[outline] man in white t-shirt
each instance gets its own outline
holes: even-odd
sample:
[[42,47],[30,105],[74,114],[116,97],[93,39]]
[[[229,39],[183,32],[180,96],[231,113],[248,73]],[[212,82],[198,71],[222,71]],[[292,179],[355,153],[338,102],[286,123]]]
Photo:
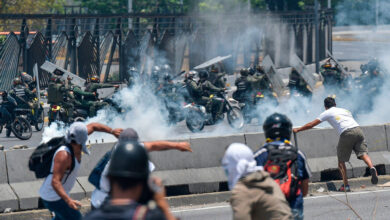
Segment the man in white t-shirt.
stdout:
[[337,147],[338,166],[343,179],[344,184],[340,187],[339,191],[350,191],[347,178],[345,162],[349,161],[353,149],[358,159],[363,160],[367,165],[370,169],[371,179],[372,184],[377,184],[378,180],[377,172],[368,154],[367,146],[364,139],[364,135],[362,130],[359,125],[354,119],[352,115],[348,110],[341,108],[337,108],[336,105],[335,99],[331,97],[327,97],[324,101],[325,110],[319,117],[313,121],[308,123],[301,127],[292,130],[296,133],[313,128],[314,127],[324,121],[327,121],[331,126],[337,130],[340,137]]

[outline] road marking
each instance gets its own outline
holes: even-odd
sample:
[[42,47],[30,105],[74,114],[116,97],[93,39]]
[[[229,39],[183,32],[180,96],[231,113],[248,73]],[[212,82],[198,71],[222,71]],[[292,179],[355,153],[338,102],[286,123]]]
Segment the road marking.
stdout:
[[198,211],[209,210],[213,209],[226,208],[230,207],[230,205],[225,205],[221,206],[217,206],[209,207],[199,208],[191,209],[187,209],[172,211],[174,213],[186,212],[193,211]]
[[[224,208],[228,208],[231,206],[229,205],[223,205],[221,206],[216,206],[199,208],[191,209],[187,209],[172,211],[172,213],[190,212],[195,211],[200,211],[216,209]],[[308,197],[303,200],[317,199],[330,197],[345,196],[345,194],[343,193],[338,193],[336,194],[335,194],[319,196]],[[354,195],[365,194],[381,192],[390,192],[390,190],[376,190],[374,191],[370,191],[356,192],[352,192],[346,194],[349,196]]]
[[[316,199],[330,197],[345,196],[345,193],[339,192],[341,193],[327,195],[319,196],[308,197],[303,200],[305,200]],[[376,191],[371,191],[355,192],[351,192],[347,193],[348,196],[362,194],[374,193],[379,192],[390,192],[390,190],[374,190]]]

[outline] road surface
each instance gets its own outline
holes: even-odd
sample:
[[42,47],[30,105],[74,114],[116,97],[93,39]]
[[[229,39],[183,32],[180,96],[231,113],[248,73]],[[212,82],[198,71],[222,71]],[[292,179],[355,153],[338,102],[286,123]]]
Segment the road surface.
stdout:
[[[317,196],[305,198],[304,204],[304,211],[305,219],[327,220],[332,219],[359,219],[355,213],[348,207],[342,203],[336,200],[337,199],[345,202],[346,200],[345,194],[341,193],[338,194],[332,193],[332,196],[326,195]],[[362,219],[388,220],[390,215],[390,189],[381,189],[383,190],[356,192],[348,193],[348,199],[353,208]],[[224,203],[220,204],[216,204],[194,207],[190,207],[178,208],[173,210],[174,214],[184,220],[223,220],[232,219],[232,212],[228,203]]]

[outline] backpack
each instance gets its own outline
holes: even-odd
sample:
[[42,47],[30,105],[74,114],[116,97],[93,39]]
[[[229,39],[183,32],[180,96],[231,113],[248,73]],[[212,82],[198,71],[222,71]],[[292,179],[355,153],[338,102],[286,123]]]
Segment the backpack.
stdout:
[[111,150],[107,152],[106,152],[104,156],[102,157],[94,168],[91,172],[88,178],[88,181],[98,189],[100,190],[100,180],[102,176],[103,171],[105,167],[110,159],[112,152],[112,150]]
[[48,176],[51,172],[51,166],[55,152],[62,146],[67,146],[70,151],[72,159],[71,169],[68,175],[71,173],[75,165],[75,161],[73,148],[66,143],[65,137],[57,137],[53,138],[46,143],[42,143],[36,148],[32,154],[29,159],[29,170],[35,173],[36,178],[44,178]]
[[279,145],[269,144],[265,146],[268,152],[268,156],[266,164],[265,162],[264,170],[268,172],[271,176],[279,185],[286,198],[289,202],[297,197],[300,193],[300,181],[298,178],[298,149],[291,145],[285,144]]

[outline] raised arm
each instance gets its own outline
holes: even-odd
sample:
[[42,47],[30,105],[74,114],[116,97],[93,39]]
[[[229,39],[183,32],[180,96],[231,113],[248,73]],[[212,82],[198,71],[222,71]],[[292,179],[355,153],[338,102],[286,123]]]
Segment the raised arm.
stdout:
[[189,143],[187,142],[179,142],[161,141],[153,141],[151,142],[144,142],[145,147],[149,152],[154,151],[176,150],[183,151],[187,151],[192,152],[192,150]]
[[120,133],[124,130],[120,128],[114,129],[113,129],[106,125],[99,123],[94,122],[87,125],[88,135],[89,135],[96,131],[99,132],[103,132],[111,134],[118,138],[120,134]]
[[312,121],[299,128],[295,128],[294,127],[293,132],[296,133],[306,130],[310,129],[316,126],[322,122],[318,119],[316,119]]

